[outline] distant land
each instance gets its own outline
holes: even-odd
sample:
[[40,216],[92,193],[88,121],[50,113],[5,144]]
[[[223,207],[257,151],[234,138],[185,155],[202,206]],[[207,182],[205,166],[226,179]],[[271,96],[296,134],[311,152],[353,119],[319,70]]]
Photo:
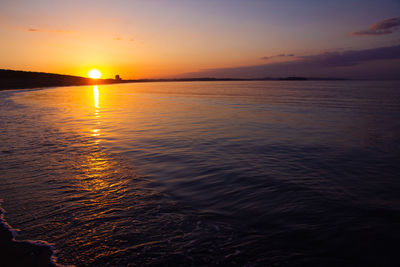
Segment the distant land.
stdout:
[[145,82],[174,82],[197,81],[274,81],[278,80],[293,81],[316,80],[345,80],[347,79],[333,78],[322,78],[290,77],[273,78],[269,77],[257,78],[214,78],[210,77],[196,78],[183,78],[161,79],[135,79],[131,80],[111,79],[94,79],[77,76],[41,72],[19,71],[14,70],[0,69],[0,90],[13,89],[21,89],[45,87],[70,86],[104,84],[124,83]]
[[35,88],[42,87],[65,86],[82,85],[103,84],[107,84],[117,82],[112,79],[99,79],[95,80],[93,79],[76,76],[58,74],[38,72],[20,71],[0,69],[0,90],[11,89]]

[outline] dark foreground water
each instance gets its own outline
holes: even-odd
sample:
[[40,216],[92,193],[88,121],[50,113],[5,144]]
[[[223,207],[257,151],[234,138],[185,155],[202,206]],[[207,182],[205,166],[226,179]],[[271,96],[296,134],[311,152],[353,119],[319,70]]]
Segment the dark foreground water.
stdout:
[[26,91],[0,91],[0,196],[6,219],[12,226],[21,230],[17,239],[42,240],[55,244],[59,263],[81,265],[177,265],[316,266],[399,266],[400,216],[400,82],[323,82],[311,81],[271,82],[208,82],[128,84],[91,87],[65,87]]

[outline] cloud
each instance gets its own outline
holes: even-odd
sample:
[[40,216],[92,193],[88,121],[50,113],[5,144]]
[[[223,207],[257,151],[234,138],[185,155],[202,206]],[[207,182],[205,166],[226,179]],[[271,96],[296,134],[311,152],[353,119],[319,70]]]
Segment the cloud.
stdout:
[[117,40],[118,41],[123,39],[120,37],[116,37],[114,38],[113,39],[113,40]]
[[260,59],[267,60],[272,58],[285,57],[293,57],[296,55],[292,54],[278,54],[280,55],[268,56],[263,57]]
[[382,21],[375,23],[371,25],[370,25],[369,29],[372,30],[385,30],[390,29],[395,27],[400,26],[400,17],[396,18],[394,18],[386,19]]
[[382,21],[374,23],[369,26],[368,30],[363,30],[349,33],[351,34],[349,35],[356,36],[374,36],[390,34],[397,30],[400,25],[400,17],[396,17],[398,18],[392,18],[386,19]]
[[319,65],[325,67],[349,66],[353,66],[361,63],[366,61],[379,60],[396,59],[400,59],[400,45],[392,46],[361,50],[351,50],[340,52],[328,52],[320,54],[309,56],[304,56],[300,58],[306,63],[311,63],[315,65]]
[[336,77],[351,78],[374,79],[399,79],[398,72],[400,68],[400,44],[394,46],[382,47],[369,49],[355,50],[339,50],[332,52],[328,52],[307,56],[296,56],[297,60],[292,61],[280,62],[258,65],[229,68],[211,69],[207,69],[197,72],[185,74],[181,76],[190,78],[195,77],[246,78],[273,77],[303,76],[306,77]]
[[368,35],[373,36],[384,35],[393,33],[393,31],[389,30],[380,31],[372,30],[361,30],[363,31],[358,31],[350,33],[350,35],[355,36],[364,36]]
[[30,28],[28,29],[27,30],[27,31],[32,32],[39,32],[56,33],[70,33],[74,31],[66,30],[57,30],[41,29],[34,28]]

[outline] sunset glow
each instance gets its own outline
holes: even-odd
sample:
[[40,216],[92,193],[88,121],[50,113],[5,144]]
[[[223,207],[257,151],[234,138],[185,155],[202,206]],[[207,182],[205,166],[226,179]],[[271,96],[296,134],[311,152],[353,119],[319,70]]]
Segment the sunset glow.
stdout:
[[102,78],[101,77],[102,75],[100,71],[96,69],[93,69],[89,71],[88,74],[89,78],[96,79]]
[[[90,1],[57,1],[43,0],[38,2],[25,0],[17,1],[6,0],[1,2],[0,15],[0,32],[3,37],[0,47],[0,68],[87,76],[88,70],[101,66],[101,78],[114,78],[117,73],[125,79],[158,78],[219,77],[277,77],[294,75],[316,77],[369,78],[390,78],[394,76],[399,63],[398,58],[388,59],[385,55],[395,55],[393,51],[368,51],[372,49],[394,46],[399,50],[400,43],[399,16],[400,2],[387,0],[368,0],[368,4],[362,4],[358,1],[308,1],[303,2],[289,1],[182,1],[178,0],[158,1],[138,1],[116,0],[112,4],[102,0],[96,6]],[[257,72],[247,71],[246,67],[257,68]],[[100,78],[97,74],[90,78]],[[289,64],[282,68],[281,63]]]

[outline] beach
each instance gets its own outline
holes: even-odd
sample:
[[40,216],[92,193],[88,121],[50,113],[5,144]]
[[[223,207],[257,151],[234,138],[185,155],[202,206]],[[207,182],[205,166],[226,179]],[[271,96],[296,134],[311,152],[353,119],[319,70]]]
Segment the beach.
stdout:
[[4,215],[5,211],[2,209],[0,209],[0,249],[1,261],[4,266],[58,266],[54,260],[53,250],[51,246],[47,243],[42,241],[16,241],[15,237],[17,234],[17,230],[11,228],[4,219]]

